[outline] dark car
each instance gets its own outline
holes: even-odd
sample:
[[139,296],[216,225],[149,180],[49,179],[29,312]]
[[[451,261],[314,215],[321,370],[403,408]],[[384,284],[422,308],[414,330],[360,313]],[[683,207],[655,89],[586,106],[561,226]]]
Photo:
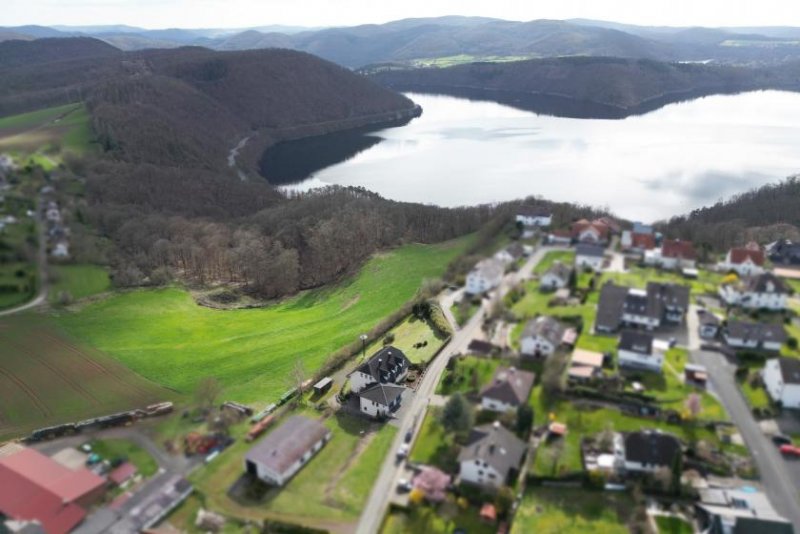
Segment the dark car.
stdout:
[[408,430],[404,438],[405,443],[410,443],[413,437],[413,430]]
[[790,445],[792,444],[792,440],[789,437],[781,435],[776,435],[771,438],[773,443],[777,446]]

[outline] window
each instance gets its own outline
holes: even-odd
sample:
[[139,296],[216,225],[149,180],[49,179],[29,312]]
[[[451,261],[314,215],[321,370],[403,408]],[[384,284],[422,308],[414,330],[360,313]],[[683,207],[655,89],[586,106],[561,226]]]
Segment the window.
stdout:
[[479,470],[478,473],[479,476],[483,476],[484,472],[483,470]]

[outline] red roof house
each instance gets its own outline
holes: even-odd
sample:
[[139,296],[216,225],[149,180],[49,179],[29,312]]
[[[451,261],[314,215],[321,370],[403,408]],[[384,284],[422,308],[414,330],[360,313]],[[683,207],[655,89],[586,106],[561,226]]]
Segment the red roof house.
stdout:
[[573,223],[571,228],[572,232],[572,237],[582,242],[605,242],[608,240],[610,229],[607,223],[601,220],[588,221],[584,218]]
[[136,474],[137,470],[136,466],[128,462],[123,462],[108,475],[110,481],[116,485],[121,485],[131,478]]
[[667,239],[663,241],[661,253],[662,257],[690,260],[696,259],[696,253],[692,243],[688,241],[678,239],[674,240]]
[[83,507],[99,498],[105,492],[105,480],[84,468],[72,470],[33,449],[25,448],[19,452],[0,458],[0,513],[11,519],[39,521],[47,534],[63,534],[70,531],[84,519],[86,513]]
[[729,252],[728,263],[735,265],[742,264],[749,260],[754,264],[758,266],[763,266],[765,260],[764,253],[760,248],[754,249],[750,247],[739,247],[737,248],[732,248]]
[[653,234],[649,234],[633,233],[631,237],[632,241],[631,244],[631,248],[642,250],[650,250],[654,249],[656,245],[655,241],[655,237]]

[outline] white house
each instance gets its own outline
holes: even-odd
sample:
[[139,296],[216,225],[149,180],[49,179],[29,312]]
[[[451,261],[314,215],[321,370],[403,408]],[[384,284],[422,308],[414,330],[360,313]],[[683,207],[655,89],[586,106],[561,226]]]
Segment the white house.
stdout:
[[377,383],[362,390],[359,394],[360,413],[377,418],[389,416],[399,409],[402,401],[402,396],[406,389],[402,386]]
[[540,279],[540,288],[544,290],[555,290],[565,288],[569,283],[573,269],[560,261],[556,261],[542,276]]
[[64,241],[60,241],[52,248],[51,255],[55,258],[69,258],[69,247],[68,243]]
[[518,212],[516,216],[516,221],[526,227],[549,227],[552,223],[552,213],[544,210],[531,207],[523,206]]
[[784,281],[771,273],[767,272],[742,281],[721,285],[718,291],[720,298],[729,306],[739,306],[746,309],[765,309],[777,311],[785,310],[787,306],[787,301],[792,292]]
[[765,258],[763,250],[755,243],[751,243],[744,247],[733,248],[728,251],[724,260],[718,264],[718,268],[724,272],[735,271],[738,275],[747,277],[762,274],[764,271],[764,266]]
[[600,219],[591,221],[583,219],[573,223],[571,229],[573,239],[580,243],[599,244],[608,243],[610,231],[609,225],[605,221]]
[[527,403],[536,377],[533,373],[514,368],[498,367],[489,383],[480,391],[481,407],[486,410],[503,413],[516,410],[519,406]]
[[648,250],[645,252],[644,261],[646,265],[658,267],[666,269],[674,269],[695,268],[696,264],[696,253],[691,242],[680,240],[673,240],[665,239],[660,249]]
[[514,472],[518,472],[526,450],[526,444],[515,435],[502,426],[499,422],[476,427],[472,430],[458,457],[461,482],[488,488],[500,488],[508,482]]
[[655,430],[646,430],[637,432],[628,433],[624,438],[625,460],[625,470],[629,472],[636,472],[653,473],[663,468],[671,469],[675,462],[677,456],[682,454],[682,447],[680,442],[675,436]]
[[654,340],[652,335],[643,331],[626,330],[621,333],[620,339],[618,345],[618,363],[620,367],[647,371],[662,372],[664,356],[663,352],[654,346]]
[[388,344],[382,348],[348,375],[351,392],[359,393],[369,386],[380,383],[399,383],[405,379],[409,370],[410,362],[402,351]]
[[800,408],[800,359],[785,357],[779,357],[767,361],[763,372],[763,377],[766,389],[773,401],[778,402],[785,408]]
[[271,485],[282,486],[307,463],[331,438],[332,434],[331,430],[318,421],[299,415],[295,415],[290,417],[280,426],[271,432],[261,441],[248,451],[245,458],[245,468],[246,472]]
[[772,351],[779,351],[784,343],[787,341],[787,335],[784,328],[781,324],[771,323],[755,323],[732,320],[730,320],[725,328],[723,336],[727,344],[731,347],[739,349],[746,349]]
[[489,291],[500,285],[505,271],[504,265],[498,260],[493,258],[480,261],[468,274],[466,278],[465,290],[467,294],[476,295],[480,295]]
[[578,244],[576,248],[575,265],[576,269],[591,269],[596,272],[602,271],[605,259],[604,255],[605,251],[604,247],[598,245],[586,244]]
[[548,243],[554,245],[570,245],[572,242],[572,235],[570,231],[564,230],[554,230],[548,234],[547,239]]
[[497,252],[494,256],[495,259],[506,265],[513,263],[523,258],[526,254],[524,246],[517,242]]
[[565,331],[564,326],[558,321],[552,317],[548,316],[540,316],[529,321],[525,326],[522,333],[520,342],[521,348],[520,352],[524,356],[546,357],[552,355],[561,344]]

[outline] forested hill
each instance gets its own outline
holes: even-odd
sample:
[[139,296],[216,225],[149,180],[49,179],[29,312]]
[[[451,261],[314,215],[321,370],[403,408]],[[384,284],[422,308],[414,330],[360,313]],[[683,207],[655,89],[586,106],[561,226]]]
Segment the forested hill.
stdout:
[[800,240],[800,177],[793,177],[777,184],[772,184],[740,194],[711,206],[698,209],[684,216],[675,217],[664,223],[659,225],[666,234],[707,244],[715,250],[722,251],[734,245],[741,245],[751,240],[763,243],[785,238]]
[[459,94],[470,91],[482,91],[491,98],[525,107],[524,95],[544,95],[591,103],[617,110],[620,116],[691,96],[756,89],[781,88],[795,90],[800,89],[800,63],[788,63],[778,68],[751,68],[679,63],[665,63],[652,60],[592,57],[570,57],[542,59],[503,63],[476,63],[445,68],[409,69],[378,65],[365,69],[376,82],[398,90],[414,89]]

